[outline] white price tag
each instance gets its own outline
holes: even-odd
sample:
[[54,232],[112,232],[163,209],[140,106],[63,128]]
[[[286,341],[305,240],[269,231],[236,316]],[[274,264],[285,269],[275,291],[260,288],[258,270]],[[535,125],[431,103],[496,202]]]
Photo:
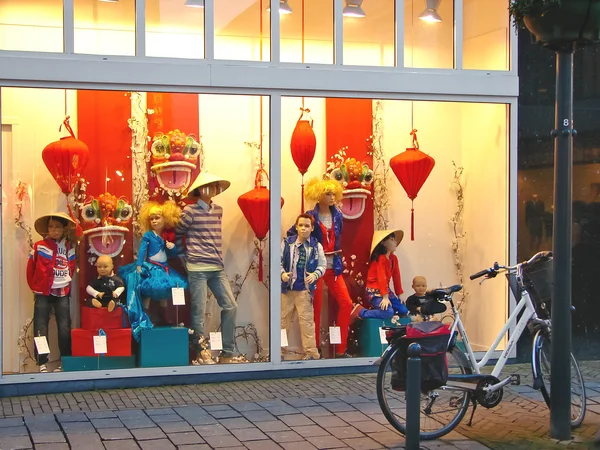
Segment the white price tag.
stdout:
[[340,344],[342,343],[341,338],[341,331],[340,327],[334,326],[336,327],[329,327],[330,341],[331,344]]
[[379,327],[379,331],[380,339],[381,344],[386,344],[387,346],[388,342],[386,336],[386,331],[381,327]]
[[172,288],[172,295],[173,305],[185,305],[185,298],[184,289],[180,287],[176,287]]
[[42,355],[51,353],[50,352],[50,351],[47,339],[44,335],[40,337],[34,337],[35,346],[36,346],[38,354]]
[[107,348],[107,341],[106,336],[102,336],[98,335],[93,337],[94,353],[97,354],[104,354],[108,353]]
[[286,347],[289,345],[288,342],[286,329],[281,329],[281,347]]
[[222,336],[221,332],[210,332],[210,350],[221,350],[223,349],[222,344]]

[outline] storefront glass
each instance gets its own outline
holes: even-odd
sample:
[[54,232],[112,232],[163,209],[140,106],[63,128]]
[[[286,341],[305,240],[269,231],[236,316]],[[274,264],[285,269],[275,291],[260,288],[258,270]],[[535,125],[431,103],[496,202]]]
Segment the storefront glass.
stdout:
[[[47,335],[43,327],[32,322],[35,308],[45,306],[44,299],[35,298],[32,289],[47,289],[43,260],[55,243],[36,245],[36,258],[28,267],[28,256],[33,244],[41,240],[49,221],[35,219],[58,212],[69,214],[69,205],[83,230],[77,250],[70,302],[54,308],[59,323],[71,317],[71,329],[59,344],[56,320],[50,317],[48,372],[58,367],[60,354],[72,353],[72,358],[61,358],[64,371],[170,366],[207,365],[215,362],[221,347],[231,349],[236,358],[233,362],[269,362],[269,242],[261,219],[268,216],[267,176],[256,177],[261,164],[268,171],[269,151],[269,98],[256,96],[179,94],[111,91],[84,91],[49,89],[2,88],[3,236],[2,243],[3,282],[3,374],[38,372],[41,364],[34,352],[34,337]],[[194,179],[203,196],[214,186],[215,204],[222,207],[222,240],[218,236],[219,209],[203,227],[201,212],[186,211],[180,223],[184,225],[182,241],[170,230],[164,232],[148,218],[148,201],[157,201],[167,229],[175,215],[163,206],[170,197],[182,208],[186,202],[181,192],[194,187]],[[112,312],[109,296],[117,290],[107,278],[98,278],[101,262],[112,264],[127,288],[119,298],[129,312],[117,306]],[[162,251],[173,257],[166,242],[186,246],[189,263],[189,284],[182,305],[176,306],[179,292],[169,290],[173,287],[186,287],[185,269],[178,257],[162,258]],[[207,277],[210,290],[204,316],[192,306],[202,304],[191,299],[191,289],[202,290],[202,277]],[[47,145],[69,135],[65,126],[57,131],[66,114],[75,136],[87,145],[89,155],[71,140],[52,146]],[[199,325],[202,317],[209,351],[198,352],[205,348],[187,328]],[[226,282],[219,284],[219,262],[214,249],[221,244]],[[94,336],[106,335],[106,355],[102,356],[101,344],[94,345]],[[136,260],[143,242],[149,242],[145,260]],[[36,318],[44,318],[45,311],[36,309]],[[140,262],[142,271],[139,277],[134,267]],[[149,217],[160,214],[153,208]],[[214,242],[204,247],[198,242]],[[210,176],[222,179],[218,184]],[[237,301],[237,313],[231,305]]]
[[97,54],[135,56],[135,0],[123,0],[118,2],[103,0],[74,0],[75,40],[75,53]]
[[509,70],[509,33],[512,33],[506,0],[463,0],[463,68],[479,70]]
[[419,68],[438,68],[451,69],[455,67],[454,54],[454,0],[405,0],[404,5],[404,66]]
[[0,49],[5,50],[46,52],[63,52],[63,0],[19,0],[13,1],[5,0],[0,3]]
[[333,22],[333,0],[291,0],[287,3],[292,12],[287,14],[280,14],[281,49],[281,62],[332,64],[334,59]]
[[189,58],[203,59],[204,55],[204,8],[199,6],[200,2],[196,1],[146,0],[146,56]]
[[230,0],[215,0],[214,4],[215,12],[215,58],[227,60],[270,61],[270,19],[269,0],[238,0],[234,2]]
[[[323,244],[330,268],[316,285],[312,306],[317,332],[316,344],[324,358],[355,356],[379,356],[386,345],[380,342],[379,327],[391,324],[396,311],[372,308],[386,281],[390,281],[390,288],[403,302],[414,293],[413,278],[425,276],[429,288],[459,284],[466,286],[462,293],[456,295],[474,349],[481,350],[490,345],[508,316],[508,296],[506,282],[480,284],[468,280],[468,275],[490,266],[496,261],[508,261],[508,121],[509,107],[501,104],[326,98],[304,98],[284,97],[282,105],[282,195],[285,200],[282,216],[281,236],[291,245],[296,242],[294,227],[300,212],[308,212],[315,218],[313,236]],[[411,237],[411,202],[392,169],[401,167],[393,158],[414,145],[410,132],[416,128],[421,152],[433,158],[434,167],[422,186],[414,203],[414,241]],[[380,281],[373,271],[372,248],[393,231],[400,243],[395,252],[399,263],[399,284],[391,280]],[[284,360],[296,360],[309,353],[300,337],[312,324],[301,319],[286,322],[285,316],[293,312],[290,301],[298,293],[282,295],[282,328],[286,329],[289,345],[284,350]],[[327,204],[325,192],[332,192],[337,199],[330,208]],[[310,109],[310,113],[298,120],[298,108]],[[365,306],[356,321],[354,315]],[[406,321],[400,312],[398,320]]]

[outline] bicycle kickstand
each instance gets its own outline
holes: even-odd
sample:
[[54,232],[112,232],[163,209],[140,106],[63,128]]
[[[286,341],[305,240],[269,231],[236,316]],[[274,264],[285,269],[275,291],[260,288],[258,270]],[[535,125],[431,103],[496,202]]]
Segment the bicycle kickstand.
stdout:
[[471,400],[473,404],[472,414],[471,415],[468,424],[468,426],[472,426],[472,422],[477,406],[477,401],[475,396],[472,396]]

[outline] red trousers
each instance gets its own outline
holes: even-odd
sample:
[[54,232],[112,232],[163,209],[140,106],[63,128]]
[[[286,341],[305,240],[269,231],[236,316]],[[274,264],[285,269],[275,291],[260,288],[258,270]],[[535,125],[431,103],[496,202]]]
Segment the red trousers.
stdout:
[[315,331],[317,348],[320,348],[320,328],[322,304],[322,296],[323,292],[322,285],[323,280],[326,283],[330,296],[334,298],[337,304],[337,319],[335,323],[340,329],[341,339],[342,343],[337,346],[336,353],[340,354],[346,351],[350,321],[350,315],[352,308],[352,301],[345,283],[342,276],[335,277],[333,269],[327,269],[322,279],[317,282],[317,286],[314,295],[313,305],[314,309]]

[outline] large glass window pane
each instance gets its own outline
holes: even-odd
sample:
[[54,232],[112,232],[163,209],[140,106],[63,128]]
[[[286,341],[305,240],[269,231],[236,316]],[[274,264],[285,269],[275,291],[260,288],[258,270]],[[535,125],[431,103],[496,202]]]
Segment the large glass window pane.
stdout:
[[394,0],[361,1],[353,0],[346,0],[344,5],[343,30],[344,34],[343,53],[343,63],[347,65],[394,66],[395,62],[394,41]]
[[4,50],[50,52],[63,52],[63,0],[1,0],[0,5],[0,49]]
[[288,5],[293,12],[288,14],[280,14],[281,46],[281,62],[296,62],[333,64],[333,0],[289,0]]
[[[3,88],[1,93],[2,129],[2,180],[6,201],[2,201],[2,226],[3,292],[3,373],[26,373],[39,371],[46,358],[36,359],[33,336],[46,336],[51,352],[46,366],[50,373],[61,363],[64,371],[199,365],[230,362],[260,362],[269,360],[269,238],[262,219],[269,214],[268,180],[265,175],[256,182],[262,152],[262,167],[269,168],[269,99],[257,96],[179,94],[173,93]],[[50,214],[69,218],[69,205],[83,230],[79,245],[73,235],[68,235],[76,253],[73,266],[56,267],[71,293],[56,317],[71,317],[71,326],[58,320],[72,339],[58,342],[57,321],[51,317],[48,331],[32,322],[33,317],[46,320],[42,309],[49,299],[33,295],[47,287],[42,259],[35,259],[26,271],[32,245],[43,240],[44,244],[35,248],[38,255],[55,247],[53,239],[44,239]],[[106,332],[108,353],[100,359],[94,352],[93,338],[101,327]],[[70,140],[56,141],[68,135],[66,127],[57,128],[68,113],[73,134],[88,147]],[[103,265],[110,269],[121,279],[98,278]],[[179,293],[170,288],[184,288],[182,304],[176,305]],[[128,303],[129,314],[118,307],[119,302]],[[117,296],[116,308],[110,312],[112,296]],[[188,328],[207,338],[202,343]],[[62,294],[57,285],[53,296]],[[220,348],[233,353],[220,354]],[[118,292],[122,280],[125,290]]]
[[116,2],[108,0],[74,0],[74,16],[75,24],[74,37],[75,52],[87,54],[125,55],[130,56],[135,55],[135,0],[123,0]]
[[146,0],[146,56],[189,58],[196,58],[200,59],[204,57],[204,0]]
[[405,0],[404,21],[404,67],[425,68],[454,68],[454,0]]
[[270,21],[269,0],[215,0],[215,58],[229,60],[270,61]]
[[506,0],[463,0],[463,69],[492,70],[509,70],[509,42],[510,22]]
[[[283,259],[283,269],[291,278],[287,287],[292,291],[282,295],[282,328],[286,329],[289,345],[283,349],[284,360],[295,360],[314,355],[313,347],[319,349],[323,359],[344,356],[378,357],[386,347],[380,342],[379,327],[390,324],[395,312],[399,321],[407,322],[402,306],[394,300],[394,309],[383,311],[378,306],[384,289],[404,301],[413,293],[413,278],[424,276],[430,289],[442,285],[465,284],[464,292],[456,295],[473,346],[478,350],[490,345],[506,320],[508,295],[506,283],[486,283],[482,286],[468,279],[468,275],[508,257],[508,106],[495,104],[330,98],[286,98],[282,99],[282,193],[284,200],[280,237],[290,249]],[[312,302],[302,291],[303,283],[295,283],[299,274],[288,269],[293,261],[301,261],[301,253],[295,253],[298,240],[302,241],[297,220],[312,221],[298,216],[305,211],[314,218],[313,237],[323,245],[327,260],[325,276],[316,284]],[[413,145],[409,132],[417,127],[420,150],[434,158],[435,166],[421,188],[413,205],[390,167],[390,160]],[[395,231],[399,244],[393,253],[397,258],[390,267],[399,267],[399,279],[378,276],[373,256],[374,249],[381,240]],[[295,320],[292,299],[303,299],[294,305],[306,305],[305,316]],[[310,109],[310,115],[297,120],[299,106]],[[415,239],[411,240],[411,207],[415,214]],[[495,199],[482,216],[481,205],[491,196]],[[490,326],[483,328],[477,325],[484,315]],[[333,193],[333,205],[328,203],[328,192]],[[315,341],[310,337],[313,329],[317,331]],[[488,298],[485,305],[474,300]],[[447,226],[454,218],[457,227]]]

